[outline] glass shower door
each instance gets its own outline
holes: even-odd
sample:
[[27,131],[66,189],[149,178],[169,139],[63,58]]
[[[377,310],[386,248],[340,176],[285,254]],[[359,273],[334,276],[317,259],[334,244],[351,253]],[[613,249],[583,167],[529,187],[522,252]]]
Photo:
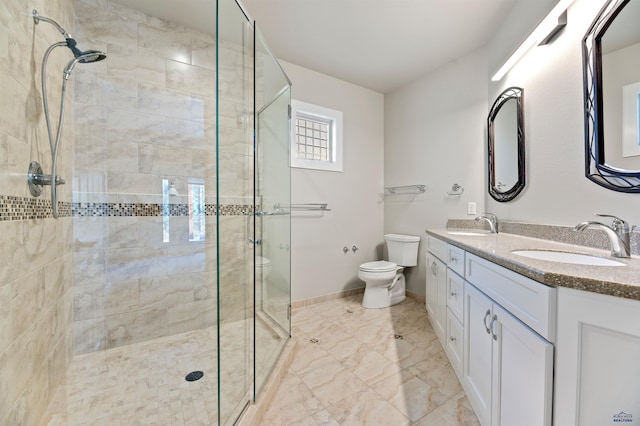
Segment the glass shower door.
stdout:
[[255,215],[256,254],[255,261],[255,395],[256,398],[273,368],[290,335],[290,295],[291,291],[290,268],[290,244],[291,236],[289,144],[290,126],[289,122],[290,100],[290,82],[271,53],[259,29],[255,25],[255,84],[256,126],[255,189],[255,203],[257,211]]
[[254,134],[253,27],[235,0],[218,0],[216,51],[217,71],[216,99],[217,103],[216,128],[217,133],[216,154],[216,192],[218,299],[218,377],[219,425],[233,425],[253,398],[253,330],[254,246],[248,239],[247,230],[253,212],[254,180]]
[[290,273],[290,211],[289,125],[290,83],[264,41],[263,37],[234,0],[218,0],[216,54],[217,61],[216,168],[217,269],[218,273],[218,377],[219,425],[234,424],[250,402],[255,399],[272,370],[289,337]]

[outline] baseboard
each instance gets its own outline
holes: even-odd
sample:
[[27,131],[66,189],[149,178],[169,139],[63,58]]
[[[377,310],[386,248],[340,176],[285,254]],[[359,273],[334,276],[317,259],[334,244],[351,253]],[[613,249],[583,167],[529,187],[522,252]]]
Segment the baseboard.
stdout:
[[295,301],[292,302],[292,307],[293,309],[320,303],[327,301],[350,296],[353,295],[364,293],[365,287],[359,287],[359,288],[347,290],[339,292],[307,299]]
[[406,296],[415,300],[420,303],[425,304],[426,304],[426,297],[425,295],[421,295],[407,290],[406,292]]
[[[327,301],[350,296],[364,293],[365,287],[359,287],[359,288],[347,290],[339,292],[308,299],[301,300],[292,302],[292,307],[293,309],[307,306]],[[426,304],[426,296],[407,290],[406,292],[406,296],[415,300],[419,303]]]

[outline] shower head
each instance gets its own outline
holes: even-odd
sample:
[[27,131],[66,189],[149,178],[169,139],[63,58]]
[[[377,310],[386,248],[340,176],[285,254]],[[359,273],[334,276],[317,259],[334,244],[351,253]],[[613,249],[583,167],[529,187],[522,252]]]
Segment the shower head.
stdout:
[[52,19],[39,15],[35,8],[30,15],[34,18],[34,23],[37,24],[41,21],[48,22],[58,29],[58,30],[65,38],[66,45],[72,52],[75,59],[70,62],[65,69],[65,79],[67,79],[77,62],[84,63],[90,63],[99,61],[106,58],[106,54],[102,52],[94,50],[81,51],[77,46],[76,40],[62,27],[58,23]]
[[73,70],[78,63],[92,63],[100,61],[106,58],[106,54],[103,52],[95,50],[79,51],[78,49],[78,55],[68,63],[64,70],[64,79],[68,80]]
[[81,51],[77,46],[77,41],[69,36],[66,40],[67,47],[74,53],[74,57],[78,59],[80,63],[89,63],[96,62],[102,60],[106,58],[106,54],[100,51],[94,50]]

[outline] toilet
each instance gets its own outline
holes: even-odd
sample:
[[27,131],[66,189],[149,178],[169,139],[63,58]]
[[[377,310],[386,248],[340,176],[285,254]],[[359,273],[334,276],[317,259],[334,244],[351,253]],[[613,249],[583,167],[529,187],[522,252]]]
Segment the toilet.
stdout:
[[255,263],[257,273],[258,271],[258,276],[262,277],[263,281],[267,279],[271,271],[271,263],[270,259],[260,256],[256,256]]
[[268,290],[268,281],[269,275],[271,271],[271,262],[268,258],[260,256],[256,256],[255,261],[255,270],[256,276],[259,281],[260,285],[256,287],[256,297],[259,299],[267,298],[269,296],[267,294],[263,294],[263,290],[266,293]]
[[415,236],[395,234],[386,234],[384,237],[387,245],[389,261],[374,261],[361,264],[359,268],[358,277],[365,282],[365,290],[362,303],[364,308],[382,308],[391,306],[401,302],[405,299],[405,285],[404,268],[416,266],[418,257],[419,236]]

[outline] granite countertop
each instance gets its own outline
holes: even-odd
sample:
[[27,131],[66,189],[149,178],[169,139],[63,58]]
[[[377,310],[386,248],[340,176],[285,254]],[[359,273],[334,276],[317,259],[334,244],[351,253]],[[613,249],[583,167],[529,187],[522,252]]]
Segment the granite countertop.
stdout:
[[[627,259],[614,258],[610,256],[610,251],[506,233],[491,234],[485,231],[474,231],[486,234],[482,236],[473,235],[469,236],[451,234],[456,231],[473,231],[469,229],[430,229],[425,232],[430,235],[541,283],[553,287],[565,287],[619,297],[640,300],[640,257],[633,256]],[[581,265],[540,260],[519,256],[511,252],[522,249],[562,251],[592,255],[622,262],[626,266],[603,266]]]

